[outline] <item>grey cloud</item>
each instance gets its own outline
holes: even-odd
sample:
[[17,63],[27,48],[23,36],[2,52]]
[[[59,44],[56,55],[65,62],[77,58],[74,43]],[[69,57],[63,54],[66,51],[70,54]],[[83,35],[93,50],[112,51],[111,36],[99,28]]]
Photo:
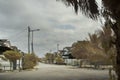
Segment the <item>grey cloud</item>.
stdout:
[[56,46],[59,42],[60,46],[60,50],[61,49],[64,47],[69,46],[74,42],[78,40],[82,40],[86,38],[89,31],[91,34],[95,30],[100,28],[100,24],[97,23],[99,22],[95,22],[83,16],[82,14],[76,15],[71,7],[67,8],[66,7],[63,3],[59,2],[56,2],[56,0],[0,0],[0,34],[1,34],[0,38],[7,38],[11,41],[12,45],[14,45],[18,46],[18,48],[25,52],[27,52],[27,27],[30,26],[32,30],[33,29],[40,29],[40,31],[34,33],[34,46],[36,54],[40,55],[41,56],[45,54],[45,52],[50,51],[50,48],[52,51],[56,51]]

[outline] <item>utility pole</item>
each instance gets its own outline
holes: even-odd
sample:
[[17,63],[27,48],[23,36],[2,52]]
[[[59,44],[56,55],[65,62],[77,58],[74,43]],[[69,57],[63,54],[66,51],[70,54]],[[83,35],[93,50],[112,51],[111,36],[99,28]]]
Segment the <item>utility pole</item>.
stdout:
[[31,49],[32,53],[34,53],[33,42],[33,30],[31,31],[32,33],[32,38],[31,45]]
[[57,44],[57,53],[59,50],[59,44]]
[[30,27],[28,25],[28,53],[30,53]]
[[34,38],[33,35],[34,37],[33,32],[35,31],[39,31],[41,29],[36,29],[32,30],[29,30],[32,32],[32,36],[31,47],[32,53],[34,53],[34,48],[33,41],[34,43],[33,38]]
[[30,53],[30,36],[31,38],[30,32],[32,32],[32,36],[31,45],[31,52],[34,53],[34,49],[33,42],[33,35],[34,37],[33,32],[35,31],[39,31],[41,29],[37,29],[31,30],[31,29],[28,25],[28,53]]

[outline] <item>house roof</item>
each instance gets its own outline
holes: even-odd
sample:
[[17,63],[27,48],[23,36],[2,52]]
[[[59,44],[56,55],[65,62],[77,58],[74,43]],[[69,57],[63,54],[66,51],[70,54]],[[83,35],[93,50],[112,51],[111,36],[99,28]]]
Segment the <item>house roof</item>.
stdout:
[[4,53],[2,52],[5,52],[7,50],[11,50],[11,48],[3,46],[0,46],[0,55]]
[[65,47],[64,49],[70,50],[72,48],[70,47]]
[[65,54],[61,56],[65,56],[69,58],[70,59],[74,59],[76,57],[74,57],[70,54]]

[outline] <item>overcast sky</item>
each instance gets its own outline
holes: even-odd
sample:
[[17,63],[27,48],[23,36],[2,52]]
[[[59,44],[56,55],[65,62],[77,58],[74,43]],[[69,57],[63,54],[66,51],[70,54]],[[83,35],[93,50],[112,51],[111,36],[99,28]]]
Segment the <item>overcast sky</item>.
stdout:
[[59,44],[59,49],[63,49],[63,47],[70,46],[71,46],[73,42],[75,42],[79,40],[84,40],[88,37],[88,33],[94,33],[94,31],[99,29],[101,28],[101,24],[98,22],[87,18],[83,15],[79,13],[79,15],[76,15],[72,7],[67,7],[61,2],[56,2],[56,0],[0,0],[0,38],[3,39],[8,39],[11,43],[12,45],[16,46],[21,50],[24,52],[27,52],[28,48],[27,47],[27,27],[30,26],[32,30],[33,29],[40,29],[40,31],[38,31],[34,32],[34,49],[36,54],[40,56],[43,56],[45,53],[50,51],[51,49],[53,53],[55,51],[56,51],[57,44]]

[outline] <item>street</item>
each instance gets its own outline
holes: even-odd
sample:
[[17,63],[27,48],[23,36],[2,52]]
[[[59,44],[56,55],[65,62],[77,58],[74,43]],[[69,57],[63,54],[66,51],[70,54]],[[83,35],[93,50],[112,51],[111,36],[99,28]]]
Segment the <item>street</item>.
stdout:
[[23,71],[19,72],[18,71],[10,72],[0,73],[0,80],[108,80],[109,76],[108,75],[108,70],[99,70],[87,69],[75,68],[71,66],[59,65],[54,65],[39,63],[39,64],[36,69],[32,70]]

